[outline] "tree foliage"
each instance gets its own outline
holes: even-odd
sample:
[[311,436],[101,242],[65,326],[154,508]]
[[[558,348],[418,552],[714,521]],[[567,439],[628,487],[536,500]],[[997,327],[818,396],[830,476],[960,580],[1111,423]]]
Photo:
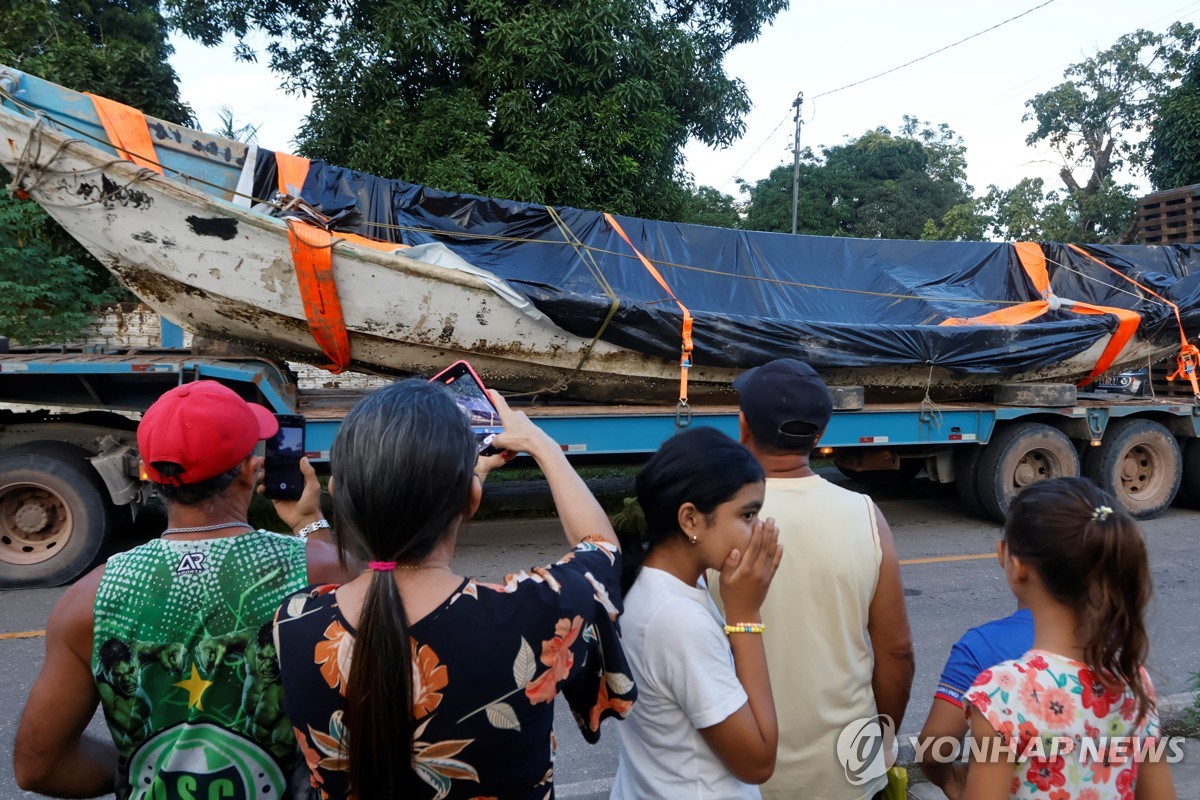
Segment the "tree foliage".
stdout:
[[1164,99],[1154,123],[1149,142],[1152,154],[1148,166],[1148,174],[1155,189],[1162,190],[1200,184],[1200,57],[1196,57],[1180,85],[1169,92]]
[[665,219],[679,219],[691,203],[681,149],[691,136],[712,146],[726,146],[741,134],[749,102],[743,84],[724,73],[723,56],[735,45],[748,42],[787,5],[787,0],[442,0],[316,0],[263,3],[256,0],[166,0],[173,22],[187,35],[211,46],[232,32],[243,59],[257,56],[243,41],[252,30],[267,34],[270,64],[289,88],[318,98],[298,137],[300,153],[352,168],[429,184],[444,190],[592,208]]
[[89,319],[93,304],[93,279],[74,252],[62,249],[64,236],[55,235],[57,226],[36,204],[0,194],[0,293],[5,298],[0,307],[0,334],[23,344],[31,344],[72,340]]
[[709,186],[700,186],[689,190],[685,207],[678,221],[687,223],[734,229],[742,227],[741,206],[734,197]]
[[[798,232],[807,234],[904,239],[921,238],[929,222],[938,227],[946,214],[959,205],[970,203],[971,188],[965,178],[965,149],[960,138],[945,123],[935,128],[907,116],[898,136],[881,126],[841,145],[804,150],[801,155],[798,200]],[[742,189],[749,194],[744,226],[750,230],[791,231],[793,166],[782,165],[754,185],[744,184]]]
[[[1148,127],[1172,86],[1183,74],[1200,34],[1190,23],[1175,23],[1164,33],[1139,30],[1121,37],[1112,47],[1067,68],[1064,77],[1068,80],[1028,100],[1025,121],[1033,121],[1036,127],[1027,137],[1028,145],[1046,143],[1060,155],[1062,162],[1060,174],[1078,226],[1079,238],[1092,240],[1118,238],[1128,226],[1112,222],[1115,209],[1132,204],[1132,196],[1114,198],[1116,172],[1123,168],[1144,169],[1149,158]],[[1080,182],[1075,171],[1083,170],[1087,177]]]
[[[190,109],[180,101],[176,75],[166,59],[173,52],[166,38],[165,22],[152,0],[26,0],[7,5],[0,28],[0,62],[79,91],[88,91],[115,99],[168,121],[187,123],[193,118]],[[128,293],[116,284],[111,275],[33,202],[17,198],[2,189],[11,177],[0,170],[0,284],[6,301],[0,312],[0,333],[23,343],[73,339],[88,318],[87,311],[98,302],[128,298]]]

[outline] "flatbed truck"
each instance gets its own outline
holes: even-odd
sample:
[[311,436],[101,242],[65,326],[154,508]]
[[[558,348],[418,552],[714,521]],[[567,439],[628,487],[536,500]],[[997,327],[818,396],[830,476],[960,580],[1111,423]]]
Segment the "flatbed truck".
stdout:
[[[0,410],[0,588],[51,586],[74,580],[104,553],[113,535],[150,496],[150,487],[140,480],[136,439],[137,418],[162,392],[178,384],[203,379],[217,380],[277,413],[302,414],[306,420],[306,449],[314,463],[326,462],[340,423],[364,392],[332,389],[301,390],[286,366],[258,358],[207,357],[182,349],[162,348],[120,353],[31,350],[0,355],[0,402],[39,410]],[[1161,513],[1173,502],[1200,503],[1200,408],[1193,397],[1150,398],[1076,392],[1073,386],[1014,386],[991,402],[863,404],[860,391],[834,389],[836,411],[820,443],[819,457],[832,459],[845,474],[865,484],[900,486],[923,468],[931,480],[953,485],[968,512],[1001,521],[1010,499],[1026,484],[1051,477],[1085,474],[1113,493],[1124,507],[1143,520]],[[738,413],[734,406],[693,407],[686,415],[671,407],[551,405],[527,407],[530,417],[576,459],[640,460],[686,425],[709,425],[737,437]]]

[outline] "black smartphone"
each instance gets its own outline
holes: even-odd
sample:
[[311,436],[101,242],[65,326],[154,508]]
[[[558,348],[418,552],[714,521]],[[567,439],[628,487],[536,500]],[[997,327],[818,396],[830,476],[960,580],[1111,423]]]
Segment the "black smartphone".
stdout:
[[305,421],[304,416],[275,414],[280,428],[275,435],[266,441],[264,473],[264,496],[270,499],[297,500],[303,494],[304,478],[300,470],[300,460],[305,454]]
[[498,412],[490,399],[480,378],[467,361],[458,361],[429,380],[442,383],[451,390],[457,403],[467,415],[472,429],[475,434],[480,455],[487,456],[499,453],[503,449],[492,446],[492,441],[503,429]]

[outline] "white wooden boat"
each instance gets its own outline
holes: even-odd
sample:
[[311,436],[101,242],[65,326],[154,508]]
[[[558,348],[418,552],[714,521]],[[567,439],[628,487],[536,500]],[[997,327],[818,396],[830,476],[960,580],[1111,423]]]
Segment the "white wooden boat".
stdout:
[[[310,332],[290,252],[286,223],[235,201],[239,181],[246,182],[244,164],[255,159],[253,147],[147,117],[157,160],[166,169],[164,176],[115,155],[88,97],[12,69],[0,69],[0,165],[16,176],[17,183],[138,297],[161,314],[196,334],[246,345],[269,355],[317,363],[325,361]],[[566,385],[560,396],[593,401],[673,401],[678,394],[679,362],[566,332],[498,276],[466,263],[443,248],[427,247],[392,254],[342,241],[333,247],[333,263],[354,367],[400,374],[429,374],[460,358],[468,359],[491,385],[518,393]],[[827,367],[822,370],[829,381],[893,389],[934,387],[960,394],[997,382],[996,374],[974,374],[922,363],[892,363],[872,369]],[[1090,372],[1109,341],[1106,336],[1060,363],[1043,365],[1004,376],[1007,380],[1033,381],[1075,379]],[[692,399],[731,398],[729,384],[739,369],[707,366],[699,359],[689,372]],[[1174,347],[1136,337],[1123,350],[1114,367],[1162,358]]]

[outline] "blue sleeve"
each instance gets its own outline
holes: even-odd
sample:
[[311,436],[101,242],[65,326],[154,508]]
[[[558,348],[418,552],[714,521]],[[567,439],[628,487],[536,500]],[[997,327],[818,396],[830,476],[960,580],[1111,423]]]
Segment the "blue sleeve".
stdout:
[[974,645],[974,631],[968,631],[952,648],[936,688],[935,696],[961,708],[964,706],[963,697],[985,667],[981,666]]

